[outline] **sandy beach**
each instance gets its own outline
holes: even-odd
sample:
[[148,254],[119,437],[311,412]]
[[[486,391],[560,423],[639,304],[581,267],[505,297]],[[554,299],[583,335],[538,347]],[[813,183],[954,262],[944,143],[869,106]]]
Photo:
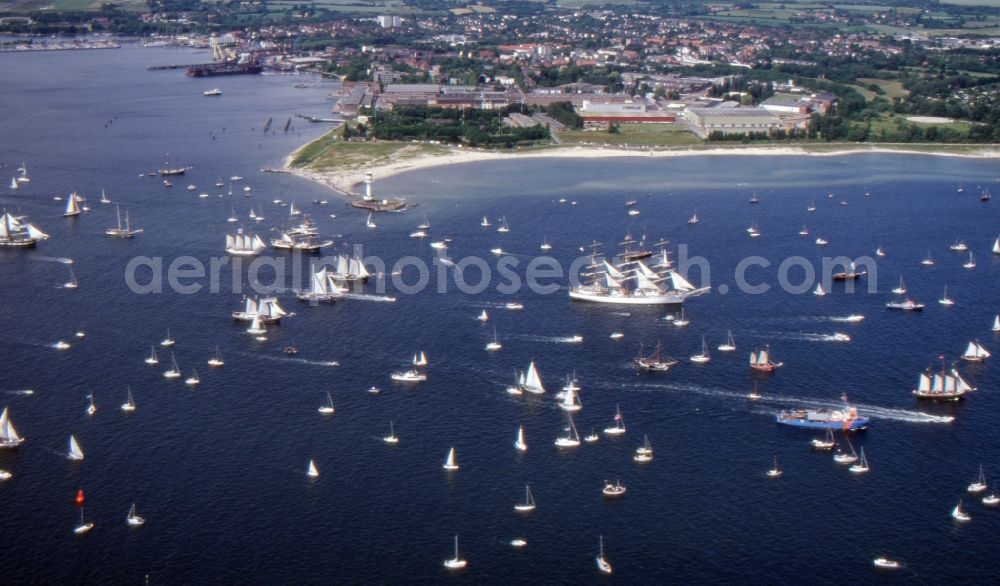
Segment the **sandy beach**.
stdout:
[[980,148],[966,152],[956,152],[910,149],[905,145],[894,146],[848,145],[827,151],[812,150],[798,146],[756,146],[744,147],[722,146],[715,148],[662,149],[584,146],[551,146],[539,150],[499,151],[452,148],[445,154],[435,154],[398,160],[391,157],[389,162],[363,168],[349,168],[339,171],[331,172],[291,168],[290,163],[296,153],[287,156],[284,167],[292,173],[324,185],[346,196],[357,196],[356,187],[363,182],[365,173],[372,173],[376,179],[382,179],[401,173],[448,165],[476,162],[533,158],[569,158],[584,159],[632,157],[737,156],[813,156],[820,157],[880,153],[913,154],[975,158],[1000,158],[1000,148],[994,145],[984,145]]

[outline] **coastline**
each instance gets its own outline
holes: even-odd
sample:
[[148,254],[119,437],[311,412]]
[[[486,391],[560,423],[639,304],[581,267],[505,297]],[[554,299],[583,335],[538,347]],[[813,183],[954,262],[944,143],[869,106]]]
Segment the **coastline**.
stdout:
[[[283,168],[292,174],[326,186],[348,198],[358,197],[355,187],[363,182],[365,173],[371,173],[379,180],[402,173],[448,165],[477,162],[534,158],[563,158],[590,159],[628,157],[656,158],[698,156],[815,156],[820,157],[865,154],[903,154],[988,159],[1000,158],[1000,146],[989,144],[979,145],[962,145],[968,151],[960,152],[938,149],[923,150],[912,145],[838,144],[813,144],[797,146],[708,146],[700,148],[656,149],[620,146],[614,147],[570,145],[556,145],[516,151],[502,151],[467,149],[459,147],[450,147],[446,154],[432,154],[403,158],[389,157],[388,161],[362,168],[352,167],[334,171],[321,171],[305,167],[292,169],[291,162],[299,152],[311,143],[307,143],[285,158]],[[951,146],[947,145],[926,145],[931,146]]]

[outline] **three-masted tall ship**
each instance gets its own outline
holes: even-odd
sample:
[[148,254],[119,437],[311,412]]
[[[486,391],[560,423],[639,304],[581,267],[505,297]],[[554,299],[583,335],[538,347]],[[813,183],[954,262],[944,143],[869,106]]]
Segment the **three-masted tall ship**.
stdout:
[[648,261],[637,257],[633,239],[626,238],[623,251],[618,257],[609,261],[598,250],[600,243],[592,244],[591,262],[581,275],[583,281],[580,285],[571,287],[568,293],[571,299],[590,302],[632,305],[652,305],[679,304],[689,297],[699,296],[709,291],[710,287],[697,288],[685,279],[674,267],[666,247],[667,242],[659,242],[660,251]]
[[34,247],[38,242],[49,238],[50,237],[32,224],[25,221],[25,216],[16,216],[6,211],[0,217],[0,247]]

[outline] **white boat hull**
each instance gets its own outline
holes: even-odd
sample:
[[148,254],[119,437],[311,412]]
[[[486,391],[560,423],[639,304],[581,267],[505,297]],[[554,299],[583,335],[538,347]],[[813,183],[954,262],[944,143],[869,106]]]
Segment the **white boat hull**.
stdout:
[[572,288],[569,292],[569,297],[574,300],[608,304],[631,305],[659,305],[680,304],[691,294],[671,294],[644,296],[601,294],[592,293]]

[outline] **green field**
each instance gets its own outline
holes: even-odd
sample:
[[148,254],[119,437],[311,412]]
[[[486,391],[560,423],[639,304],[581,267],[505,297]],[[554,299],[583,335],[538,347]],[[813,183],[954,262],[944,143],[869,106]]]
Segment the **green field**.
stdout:
[[561,144],[581,144],[643,146],[679,146],[697,144],[702,142],[699,138],[682,126],[671,124],[621,124],[619,134],[613,134],[606,131],[578,130],[560,132],[557,136]]
[[856,83],[866,86],[874,84],[878,86],[885,92],[885,96],[890,99],[898,97],[907,97],[909,93],[900,82],[893,80],[886,80],[867,78],[858,78]]
[[450,152],[447,146],[413,142],[343,142],[338,138],[339,128],[314,141],[297,152],[290,165],[295,168],[305,167],[317,171],[343,171],[354,170],[368,166],[375,166],[394,161],[399,161],[428,155],[443,154]]
[[41,10],[58,12],[63,11],[75,11],[98,10],[102,4],[114,4],[129,10],[139,11],[146,8],[144,0],[29,0],[8,9],[12,12],[28,12]]

